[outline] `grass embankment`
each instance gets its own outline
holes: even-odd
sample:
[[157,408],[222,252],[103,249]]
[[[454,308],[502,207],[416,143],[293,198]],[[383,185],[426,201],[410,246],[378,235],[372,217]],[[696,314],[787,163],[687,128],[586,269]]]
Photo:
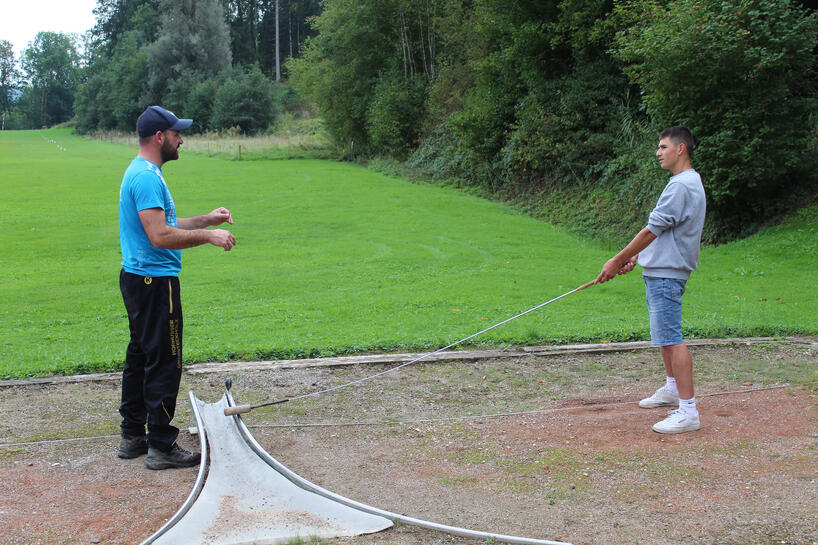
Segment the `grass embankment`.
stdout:
[[[185,361],[302,357],[366,351],[439,348],[593,279],[612,250],[515,212],[508,207],[446,188],[411,183],[348,164],[314,160],[240,162],[184,153],[181,159],[164,167],[180,216],[198,214],[223,204],[233,211],[238,246],[229,254],[211,246],[185,250],[181,277],[185,312]],[[0,247],[4,280],[0,286],[0,377],[110,370],[120,368],[127,339],[127,323],[118,288],[120,261],[116,202],[122,173],[135,152],[134,147],[86,140],[63,130],[0,133]],[[814,272],[818,209],[812,207],[782,225],[735,244],[703,249],[700,270],[691,279],[685,301],[685,329],[690,336],[818,334],[818,281]],[[642,284],[636,273],[573,295],[474,340],[490,345],[646,339],[648,331]]]

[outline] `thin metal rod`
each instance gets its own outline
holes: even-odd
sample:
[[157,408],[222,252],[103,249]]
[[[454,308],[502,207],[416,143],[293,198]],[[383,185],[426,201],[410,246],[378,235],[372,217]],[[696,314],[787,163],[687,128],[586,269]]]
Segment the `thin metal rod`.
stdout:
[[250,406],[250,409],[254,409],[319,395],[327,393],[367,381],[398,370],[418,362],[446,350],[454,347],[462,343],[508,323],[514,320],[537,310],[554,302],[586,288],[596,283],[595,279],[563,294],[495,324],[434,351],[422,355],[412,360],[375,374],[356,380],[329,388],[292,397]]

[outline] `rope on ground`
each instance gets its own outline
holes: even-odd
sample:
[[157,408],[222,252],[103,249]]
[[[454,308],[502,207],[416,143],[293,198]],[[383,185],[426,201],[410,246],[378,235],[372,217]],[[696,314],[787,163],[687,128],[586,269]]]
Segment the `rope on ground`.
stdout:
[[[300,428],[323,427],[345,427],[388,426],[433,423],[439,423],[451,421],[478,420],[482,419],[497,418],[564,412],[581,409],[621,406],[638,403],[638,401],[622,401],[607,403],[591,403],[587,404],[553,408],[547,408],[524,411],[438,418],[395,421],[376,421],[328,423],[294,424],[262,424],[248,425],[249,428]],[[792,384],[773,386],[702,394],[696,397],[711,397],[756,392],[794,387]],[[803,385],[818,385],[818,382],[808,382]]]
[[11,448],[36,445],[52,444],[77,441],[105,439],[116,438],[120,437],[119,433],[114,435],[92,436],[83,436],[77,437],[56,439],[25,442],[13,443],[4,443],[0,444],[0,448]]
[[[387,426],[434,423],[441,423],[451,421],[473,420],[555,413],[581,409],[621,406],[637,403],[639,401],[623,401],[607,403],[578,405],[553,408],[536,409],[528,411],[524,411],[440,418],[390,421],[336,422],[300,424],[262,424],[248,425],[247,428],[306,428],[329,427],[356,427]],[[13,443],[0,443],[0,448],[9,448],[90,440],[118,438],[119,434],[111,435],[87,436],[47,440]],[[796,387],[791,384],[702,394],[696,397],[713,397],[757,392]],[[818,381],[802,383],[802,386],[814,385],[818,387]]]

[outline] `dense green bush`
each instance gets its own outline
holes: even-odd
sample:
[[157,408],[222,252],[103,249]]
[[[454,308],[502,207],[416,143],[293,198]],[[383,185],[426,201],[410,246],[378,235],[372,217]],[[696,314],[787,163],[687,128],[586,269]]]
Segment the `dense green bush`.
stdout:
[[219,87],[220,80],[215,78],[211,78],[200,82],[193,87],[188,96],[184,109],[184,115],[194,120],[193,130],[203,132],[213,128],[211,122],[213,111],[213,107]]
[[[425,109],[421,103],[425,87],[434,76],[436,57],[432,52],[436,42],[429,39],[435,28],[436,13],[455,1],[427,2],[408,2],[401,0],[331,0],[324,3],[324,11],[312,24],[318,34],[308,41],[302,57],[289,62],[287,66],[294,88],[317,105],[333,140],[355,154],[394,153],[401,155],[422,126]],[[410,135],[397,135],[400,128],[411,128]]]
[[129,31],[122,35],[107,63],[92,66],[90,78],[79,88],[75,100],[74,109],[77,128],[81,133],[100,129],[114,129],[124,131],[134,131],[138,114],[146,107],[141,98],[146,90],[146,83],[148,75],[147,54],[144,48],[145,38],[141,32]]
[[409,161],[443,181],[458,175],[471,185],[490,189],[496,196],[521,202],[526,209],[582,231],[621,240],[642,224],[668,178],[653,157],[659,131],[668,126],[681,123],[690,126],[699,141],[693,164],[702,173],[710,199],[705,238],[714,242],[748,234],[775,217],[816,197],[818,136],[816,121],[816,17],[793,2],[766,0],[681,0],[666,2],[643,0],[623,2],[565,0],[556,4],[484,0],[474,3],[482,49],[470,65],[475,74],[463,104],[439,125],[450,136],[432,130]]
[[424,114],[425,95],[423,83],[416,80],[406,81],[403,76],[380,79],[374,90],[372,101],[367,112],[366,125],[373,148],[399,158],[405,158],[417,145],[421,130],[420,121]]
[[214,129],[227,129],[238,126],[243,133],[256,133],[264,130],[273,123],[278,113],[278,108],[273,98],[272,84],[256,65],[247,69],[233,68],[216,92],[214,97],[211,124]]
[[628,64],[627,72],[643,89],[647,112],[656,128],[680,123],[689,126],[699,141],[694,163],[703,174],[709,198],[711,230],[726,233],[740,233],[779,211],[778,207],[806,179],[814,175],[815,157],[805,145],[812,130],[804,113],[816,111],[816,68],[814,51],[818,40],[818,20],[788,2],[777,0],[677,0],[667,5],[653,0],[640,0],[620,5],[620,14],[637,22],[619,35],[617,54]]
[[[590,195],[593,186],[599,186],[610,161],[616,159],[620,118],[635,115],[640,103],[628,99],[632,91],[619,61],[610,55],[609,48],[616,29],[607,19],[613,4],[604,0],[585,1],[567,0],[557,3],[511,3],[500,0],[484,0],[475,15],[481,43],[480,56],[470,64],[475,74],[462,107],[451,113],[443,126],[454,133],[454,142],[435,130],[415,153],[410,163],[429,166],[432,175],[443,180],[462,175],[469,184],[486,188],[502,198],[524,201],[524,206],[533,212],[546,214],[552,221],[576,224],[576,212],[583,206],[588,217],[610,214],[621,221],[622,215],[612,208],[596,213],[597,201],[590,198],[574,202],[561,213],[567,195]],[[603,186],[597,194],[608,196],[622,193],[622,178],[610,179],[616,187]]]
[[298,94],[290,84],[286,82],[278,82],[274,87],[274,99],[280,106],[280,111],[291,113],[298,116],[310,115],[310,107],[305,98]]
[[190,96],[195,88],[202,82],[202,75],[191,69],[186,69],[174,78],[167,81],[167,89],[163,96],[160,100],[152,101],[161,105],[171,111],[181,116],[192,117],[188,107]]

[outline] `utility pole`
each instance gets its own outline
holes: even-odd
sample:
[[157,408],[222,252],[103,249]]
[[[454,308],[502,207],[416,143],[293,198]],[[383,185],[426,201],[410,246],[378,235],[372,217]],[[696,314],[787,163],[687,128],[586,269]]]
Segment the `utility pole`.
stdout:
[[279,0],[275,0],[275,46],[276,68],[276,74],[275,81],[278,82],[280,81],[280,56],[279,47]]

